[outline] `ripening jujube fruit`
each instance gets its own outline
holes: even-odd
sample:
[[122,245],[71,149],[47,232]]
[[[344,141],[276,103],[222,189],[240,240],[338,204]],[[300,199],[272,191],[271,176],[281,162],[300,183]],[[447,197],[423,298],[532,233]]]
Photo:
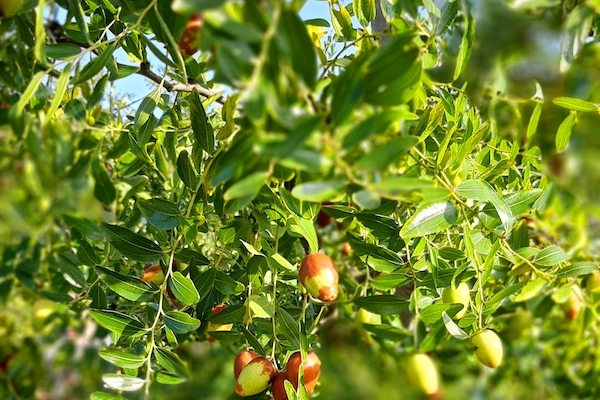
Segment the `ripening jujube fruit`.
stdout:
[[458,320],[464,316],[468,308],[470,301],[470,291],[469,286],[464,282],[462,282],[454,289],[450,287],[444,289],[442,295],[442,299],[444,303],[449,304],[458,303],[464,306],[452,319]]
[[234,376],[236,381],[244,367],[250,363],[254,359],[259,357],[259,355],[252,351],[242,351],[236,358],[234,362]]
[[584,305],[583,294],[579,286],[575,285],[570,288],[572,289],[566,302],[561,304],[561,308],[562,308],[564,312],[566,317],[570,320],[574,320],[578,316]]
[[338,296],[338,286],[339,276],[336,268],[331,258],[324,254],[320,253],[311,253],[302,260],[299,272],[299,278],[301,283],[312,296],[324,302],[330,302],[336,300]]
[[178,43],[178,48],[182,55],[186,56],[190,56],[196,53],[199,49],[199,34],[202,28],[203,20],[202,14],[198,13],[191,16],[187,24],[184,32],[181,38]]
[[321,363],[317,355],[313,352],[308,353],[304,362],[302,362],[301,352],[296,352],[289,358],[286,369],[287,378],[296,390],[298,386],[300,365],[303,368],[304,384],[308,394],[312,393],[318,381],[320,375]]
[[[224,331],[229,331],[233,328],[233,324],[219,324],[212,322],[208,322],[207,332]],[[211,315],[214,315],[219,313],[223,311],[228,308],[228,305],[224,304],[220,305],[215,305],[212,310]]]
[[406,360],[406,366],[409,380],[411,381],[413,385],[426,395],[431,395],[436,394],[439,390],[439,375],[434,361],[427,354],[413,354]]
[[503,345],[498,335],[494,332],[490,330],[485,330],[472,337],[471,342],[475,347],[475,354],[480,363],[491,368],[496,368],[503,362]]
[[141,277],[144,282],[151,282],[157,285],[161,285],[165,278],[165,276],[160,265],[156,264],[157,265],[150,265],[146,266],[145,270]]
[[289,400],[285,389],[285,381],[289,381],[286,372],[279,372],[275,377],[272,384],[271,390],[274,400]]
[[241,371],[237,377],[235,390],[236,394],[242,397],[248,397],[260,393],[268,388],[276,373],[277,372],[272,362],[263,357],[256,357],[249,362]]

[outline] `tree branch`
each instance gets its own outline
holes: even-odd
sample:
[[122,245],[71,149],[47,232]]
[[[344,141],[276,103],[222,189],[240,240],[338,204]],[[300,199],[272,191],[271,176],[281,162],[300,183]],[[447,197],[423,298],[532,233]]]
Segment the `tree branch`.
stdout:
[[[191,82],[186,84],[173,81],[168,81],[156,73],[152,70],[149,62],[142,62],[136,73],[145,77],[158,84],[162,85],[168,92],[191,92],[195,89],[204,97],[209,98],[217,96],[215,101],[223,106],[226,100],[223,95],[212,91],[202,86],[196,82]],[[48,29],[57,43],[65,43],[74,44],[82,48],[89,48],[88,44],[78,42],[67,36],[65,33],[62,25],[56,21],[50,21],[47,26]],[[132,66],[116,62],[117,68],[131,67]],[[93,50],[95,54],[99,53],[95,50]]]

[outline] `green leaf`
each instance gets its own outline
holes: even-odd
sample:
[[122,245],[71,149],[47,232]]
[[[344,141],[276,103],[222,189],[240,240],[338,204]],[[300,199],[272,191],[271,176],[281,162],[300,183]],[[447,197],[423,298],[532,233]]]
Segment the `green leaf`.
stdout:
[[461,304],[430,304],[419,311],[419,319],[428,324],[433,324],[442,319],[442,314],[449,311],[449,316],[454,316],[458,312],[463,309],[464,306]]
[[434,186],[433,182],[417,178],[403,177],[393,177],[389,178],[386,178],[374,184],[373,187],[382,197],[391,198],[392,199],[410,192],[420,191],[433,188]]
[[441,232],[445,230],[456,223],[458,219],[458,212],[452,203],[448,202],[440,202],[421,206],[404,224],[400,232],[400,236],[404,239],[418,237]]
[[449,315],[444,312],[442,312],[442,317],[444,325],[445,326],[447,331],[455,338],[460,340],[464,340],[468,339],[469,336],[461,329],[456,324]]
[[562,97],[554,98],[552,102],[556,105],[570,110],[586,112],[594,112],[598,113],[600,110],[598,106],[590,102],[582,100],[576,98]]
[[[45,18],[45,15],[44,11],[45,7],[45,0],[39,0],[37,5],[37,9],[35,21],[35,41],[34,54],[36,61],[42,65],[47,65],[47,61],[45,51],[45,44],[47,40],[46,29],[44,22]],[[7,5],[3,6],[7,8]]]
[[184,334],[195,331],[200,325],[200,321],[192,317],[186,313],[178,311],[170,311],[165,314],[164,322],[166,326],[176,334]]
[[192,280],[182,274],[178,271],[175,271],[169,278],[168,284],[176,298],[180,301],[185,305],[192,305],[197,303],[200,299],[199,294]]
[[245,198],[249,201],[253,200],[261,189],[263,185],[265,185],[270,175],[269,172],[256,172],[238,181],[227,190],[224,195],[224,199],[227,201],[238,198]]
[[318,240],[314,224],[311,220],[305,219],[301,217],[294,215],[292,219],[288,219],[288,228],[290,232],[298,234],[306,239],[309,245],[310,252],[317,252],[319,247],[318,246]]
[[371,21],[375,20],[376,14],[376,4],[375,0],[354,0],[352,2],[354,14],[357,18],[359,22],[363,27],[367,27]]
[[84,288],[88,285],[85,277],[82,272],[79,268],[71,253],[61,254],[60,261],[61,259],[60,269],[63,274],[63,277],[72,285],[79,288]]
[[187,15],[215,8],[220,8],[225,2],[225,0],[174,0],[171,7],[176,13],[187,14]]
[[109,176],[103,163],[99,159],[94,159],[92,163],[92,174],[95,180],[94,195],[101,203],[106,205],[110,204],[115,201],[117,193],[116,189]]
[[282,12],[280,23],[280,28],[283,33],[281,37],[285,42],[287,52],[290,53],[291,63],[293,69],[309,88],[314,88],[316,82],[317,70],[317,56],[316,51],[305,25],[299,17],[297,13],[287,9]]
[[373,105],[384,106],[394,106],[407,103],[414,95],[421,80],[422,64],[420,59],[421,49],[415,44],[415,37],[412,32],[406,32],[397,36],[391,37],[375,54],[369,63],[364,80],[363,94],[366,102]]
[[286,269],[290,271],[296,271],[297,269],[294,265],[289,262],[288,260],[278,253],[274,253],[271,257],[273,260]]
[[299,325],[293,318],[285,309],[281,308],[277,308],[276,313],[276,320],[279,330],[284,337],[291,342],[293,348],[300,348],[300,336]]
[[90,43],[90,39],[88,26],[86,22],[86,18],[83,10],[81,1],[75,0],[68,0],[69,6],[69,12],[74,15],[78,26],[82,34],[84,35],[86,43]]
[[63,97],[66,92],[70,76],[72,65],[70,62],[69,64],[65,65],[55,88],[55,94],[50,106],[46,112],[46,116],[44,121],[44,125],[51,119],[63,100]]
[[213,268],[211,268],[195,276],[193,273],[191,274],[193,282],[196,287],[198,291],[200,300],[203,300],[213,288],[216,276],[217,271]]
[[462,38],[456,63],[454,72],[453,79],[454,80],[458,79],[466,67],[470,58],[471,53],[475,39],[475,21],[470,12],[465,12],[467,18],[466,25]]
[[387,315],[398,314],[408,308],[408,301],[398,296],[392,295],[374,295],[376,296],[359,297],[354,301],[357,306],[375,314]]
[[394,273],[390,274],[382,274],[372,279],[371,284],[374,289],[384,291],[388,290],[395,289],[405,284],[412,279],[408,276],[403,274]]
[[260,343],[256,338],[247,328],[242,325],[241,328],[244,335],[249,344],[259,355],[263,356],[267,355],[264,349]]
[[405,339],[411,335],[408,332],[397,327],[383,324],[379,325],[363,324],[362,327],[366,330],[374,334],[378,337],[384,340],[389,340],[395,342],[401,341]]
[[154,262],[158,260],[162,254],[162,249],[157,244],[142,236],[134,233],[127,229],[119,226],[103,223],[101,227],[106,239],[120,252],[125,256],[134,260],[145,262]]
[[352,23],[350,15],[344,6],[340,3],[334,2],[330,2],[330,15],[333,27],[336,34],[341,38],[345,40],[352,40],[355,36],[355,32]]
[[161,384],[168,385],[179,385],[187,380],[180,377],[165,373],[159,371],[156,375],[156,382]]
[[198,183],[198,178],[196,175],[191,163],[190,158],[186,150],[182,150],[179,154],[177,161],[177,171],[180,178],[186,187],[192,190],[196,190]]
[[132,369],[139,368],[146,363],[146,358],[140,355],[138,355],[119,350],[100,350],[98,354],[102,358],[107,361],[119,367]]
[[332,84],[331,118],[334,126],[340,126],[351,116],[363,97],[363,90],[366,66],[370,55],[366,53],[362,53],[353,60],[350,64],[336,79]]
[[549,267],[554,266],[562,262],[568,261],[570,257],[561,247],[554,245],[552,245],[547,247],[542,250],[534,257],[533,262],[538,265]]
[[502,199],[486,181],[480,180],[467,180],[459,185],[456,189],[456,193],[460,196],[479,201],[486,202],[490,202],[495,208],[498,214],[506,232],[511,232],[512,230],[514,217],[510,208],[504,199]]
[[115,51],[117,43],[113,43],[104,48],[99,55],[85,66],[79,73],[73,81],[73,85],[77,85],[87,81],[98,74],[109,62],[114,61],[112,57],[114,51]]
[[293,196],[300,200],[316,202],[322,202],[331,200],[339,196],[344,190],[346,186],[346,182],[341,180],[330,180],[328,181],[324,181],[306,182],[295,186],[292,192]]
[[98,392],[93,392],[90,396],[90,400],[126,400],[126,399],[122,397],[118,397],[113,395],[96,391]]
[[528,123],[527,132],[527,143],[531,143],[532,138],[534,137],[537,131],[538,126],[543,106],[543,103],[539,102],[541,103],[537,103],[531,115]]
[[224,325],[222,324],[236,323],[242,321],[246,310],[245,306],[242,303],[237,305],[231,306],[217,313],[210,316],[209,321],[214,323]]
[[208,120],[200,95],[195,88],[190,94],[188,98],[190,105],[190,116],[192,129],[194,136],[195,143],[199,145],[203,150],[210,154],[214,151],[215,141],[212,129],[209,126]]
[[518,291],[528,282],[526,281],[520,281],[522,282],[515,283],[508,286],[497,293],[489,300],[486,302],[486,306],[484,310],[484,315],[490,315],[498,308],[502,301]]
[[596,272],[598,269],[598,263],[594,262],[575,262],[567,267],[560,269],[557,274],[558,277],[564,277],[568,278],[575,277],[582,275],[590,274]]
[[114,389],[121,391],[136,391],[140,389],[145,385],[146,381],[140,378],[132,376],[127,375],[109,374],[103,374],[102,377],[102,381],[108,386]]
[[154,351],[154,355],[159,365],[163,367],[167,371],[181,378],[187,379],[189,376],[189,374],[186,367],[181,360],[178,355],[170,351],[165,348],[159,347],[155,347]]
[[528,282],[520,293],[515,297],[514,302],[521,302],[529,300],[536,296],[546,287],[547,283],[546,281],[540,278],[538,278]]
[[389,166],[394,164],[404,156],[419,140],[415,137],[402,137],[391,141],[390,141],[379,147],[370,151],[355,163],[354,167],[361,170],[383,170]]
[[125,298],[132,301],[137,301],[141,299],[150,292],[151,287],[141,280],[139,279],[124,275],[100,266],[96,266],[96,271],[101,280],[112,290],[116,293]]
[[225,295],[237,295],[244,291],[244,285],[241,283],[236,281],[228,275],[221,271],[217,271],[215,279],[215,288],[220,292]]
[[571,111],[569,115],[565,119],[559,126],[555,140],[555,144],[557,152],[561,152],[565,151],[568,145],[571,134],[573,128],[577,122],[577,111]]
[[92,300],[91,304],[89,306],[90,308],[103,309],[107,309],[107,302],[106,295],[101,287],[99,283],[96,283],[90,287],[88,291],[88,298]]
[[154,198],[149,200],[138,199],[137,204],[141,211],[150,223],[160,229],[169,230],[173,229],[179,225],[177,217],[181,215],[180,209],[174,204],[166,200],[158,198]]
[[80,54],[82,50],[79,46],[72,44],[45,44],[45,50],[46,56],[53,59],[67,59],[71,58]]
[[126,314],[117,311],[109,310],[90,310],[89,313],[96,322],[103,327],[117,334],[127,336],[136,336],[145,330],[145,326],[138,320]]
[[188,248],[184,248],[175,253],[175,259],[183,263],[187,264],[191,264],[193,259],[197,265],[209,265],[211,262],[205,256],[198,252]]

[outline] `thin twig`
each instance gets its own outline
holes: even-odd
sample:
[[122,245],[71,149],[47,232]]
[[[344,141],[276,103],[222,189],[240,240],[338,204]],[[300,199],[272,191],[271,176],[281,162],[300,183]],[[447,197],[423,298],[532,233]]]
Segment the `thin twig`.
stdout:
[[[198,82],[185,83],[181,83],[173,81],[167,81],[152,70],[149,62],[142,62],[136,73],[145,77],[158,84],[163,86],[169,92],[192,92],[195,88],[199,94],[207,98],[215,97],[216,102],[223,105],[226,99],[223,95],[212,91],[202,86]],[[64,32],[63,26],[56,21],[51,21],[47,26],[57,43],[67,43],[76,45],[82,48],[90,48],[89,44],[78,42],[67,36]],[[131,66],[120,63],[116,63],[118,69],[125,68],[130,68]],[[93,52],[98,55],[98,51],[94,49]]]

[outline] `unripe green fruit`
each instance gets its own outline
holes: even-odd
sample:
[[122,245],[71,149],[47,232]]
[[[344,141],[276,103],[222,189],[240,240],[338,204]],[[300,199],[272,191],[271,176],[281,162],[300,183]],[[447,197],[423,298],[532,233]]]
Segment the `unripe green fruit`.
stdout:
[[586,288],[589,292],[596,293],[600,293],[600,272],[596,272],[589,277],[586,284]]
[[321,363],[317,355],[313,352],[309,352],[303,364],[301,354],[300,352],[296,352],[289,358],[286,369],[287,378],[292,384],[294,388],[298,388],[300,366],[302,366],[304,383],[306,390],[308,394],[312,393],[318,381],[320,374],[320,369]]
[[511,340],[516,340],[520,338],[528,331],[532,324],[533,318],[534,318],[530,312],[522,310],[517,310],[510,319],[505,331],[504,332],[507,338]]
[[276,369],[270,361],[263,357],[257,357],[248,363],[241,371],[236,381],[235,391],[239,396],[244,397],[255,395],[262,392],[268,388],[276,373]]
[[471,342],[475,347],[475,354],[480,363],[491,368],[497,368],[502,363],[503,357],[503,348],[501,340],[496,333],[490,330],[485,330],[472,337]]
[[381,325],[381,316],[367,311],[361,308],[357,312],[355,317],[355,321],[359,332],[364,337],[368,344],[373,344],[374,342],[371,332],[367,331],[364,327],[363,324],[374,325]]
[[331,258],[324,254],[320,253],[311,253],[303,259],[299,272],[299,279],[302,284],[313,297],[325,302],[330,302],[336,300],[338,296],[338,286],[339,276],[336,268]]
[[427,354],[415,354],[407,358],[406,365],[409,381],[422,392],[427,395],[435,395],[439,390],[439,375],[434,361]]
[[458,320],[464,316],[469,306],[470,302],[470,290],[468,286],[465,282],[461,282],[454,290],[450,287],[444,289],[442,295],[442,299],[444,303],[449,304],[458,303],[464,306],[452,319]]
[[49,316],[53,314],[56,310],[58,306],[57,303],[47,299],[37,299],[33,305],[32,309],[33,327],[38,331],[43,329]]
[[0,0],[0,18],[8,18],[13,16],[17,14],[20,10],[23,4],[23,0]]

